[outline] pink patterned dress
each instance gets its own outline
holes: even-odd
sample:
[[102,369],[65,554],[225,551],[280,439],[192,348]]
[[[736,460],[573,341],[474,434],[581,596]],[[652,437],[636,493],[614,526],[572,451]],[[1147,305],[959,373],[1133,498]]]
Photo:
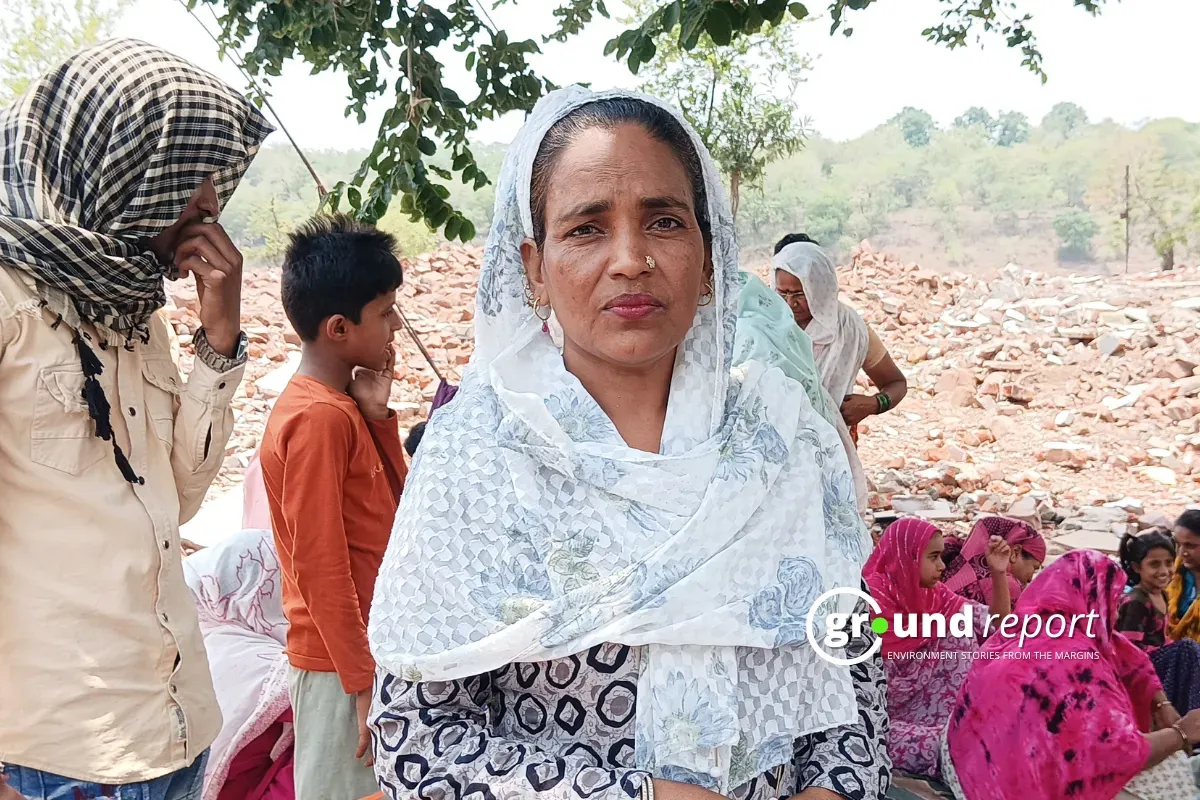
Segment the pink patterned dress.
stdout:
[[973,636],[933,639],[914,651],[893,653],[883,661],[887,682],[887,705],[889,717],[888,750],[896,770],[936,778],[940,776],[939,763],[940,739],[953,709],[957,695],[983,639],[989,610],[979,603],[969,603],[975,628]]

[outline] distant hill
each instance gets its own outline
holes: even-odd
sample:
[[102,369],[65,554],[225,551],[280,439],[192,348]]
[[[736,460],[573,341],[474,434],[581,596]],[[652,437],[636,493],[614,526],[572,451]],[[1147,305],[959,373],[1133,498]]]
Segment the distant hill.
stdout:
[[[1035,127],[1012,113],[992,120],[985,110],[973,108],[948,130],[920,129],[921,115],[895,120],[849,142],[812,138],[802,152],[769,168],[762,191],[744,190],[738,223],[745,258],[757,260],[784,231],[804,230],[843,256],[862,238],[932,269],[992,270],[1013,262],[1027,268],[1106,272],[1124,269],[1124,180],[1126,164],[1132,169],[1133,270],[1156,269],[1170,247],[1178,263],[1194,260],[1200,251],[1200,126],[1177,119],[1153,120],[1134,130],[1109,122],[1088,124],[1082,110],[1065,103]],[[290,147],[275,145],[262,151],[222,219],[252,258],[275,260],[286,240],[286,233],[315,209],[316,193],[311,179]],[[475,221],[480,238],[486,235],[491,216],[493,186],[475,192],[454,183],[451,199]],[[365,155],[363,151],[308,153],[327,186],[352,175]],[[408,253],[432,249],[438,237],[393,211],[382,224],[397,234]],[[501,144],[474,148],[482,168],[495,179],[505,150]]]

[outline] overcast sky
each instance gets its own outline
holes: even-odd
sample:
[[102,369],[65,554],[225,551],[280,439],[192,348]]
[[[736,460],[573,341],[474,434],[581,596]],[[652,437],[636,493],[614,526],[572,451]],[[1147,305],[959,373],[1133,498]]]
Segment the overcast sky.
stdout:
[[[1200,0],[1114,0],[1096,20],[1073,8],[1071,0],[1025,0],[1024,5],[1035,12],[1034,24],[1051,78],[1046,86],[1020,65],[1020,54],[991,39],[983,50],[975,47],[952,52],[923,40],[919,31],[938,20],[939,0],[888,0],[852,16],[853,37],[829,36],[827,19],[802,26],[798,40],[816,66],[796,99],[821,135],[839,139],[852,138],[882,123],[906,105],[927,109],[944,126],[970,105],[1023,112],[1037,122],[1057,101],[1075,101],[1095,120],[1109,118],[1129,125],[1158,116],[1200,121],[1200,93],[1195,86],[1198,67],[1194,37],[1200,29]],[[312,76],[298,63],[274,83],[272,102],[302,147],[319,148],[367,147],[374,140],[377,118],[362,125],[343,116],[347,91],[341,75]],[[217,59],[215,46],[176,0],[137,0],[119,24],[117,34],[143,39],[172,50],[240,87],[245,83],[235,68]],[[547,45],[537,67],[558,85],[585,80],[597,88],[635,86],[636,80],[623,65],[602,56],[603,44],[622,27],[603,19],[568,45]],[[548,29],[555,0],[519,0],[519,13],[511,4],[491,12],[497,24],[510,31],[510,38],[537,38]],[[521,123],[519,114],[482,126],[479,141],[509,141]],[[206,9],[200,17],[216,29]],[[818,0],[808,4],[813,10],[824,5]]]

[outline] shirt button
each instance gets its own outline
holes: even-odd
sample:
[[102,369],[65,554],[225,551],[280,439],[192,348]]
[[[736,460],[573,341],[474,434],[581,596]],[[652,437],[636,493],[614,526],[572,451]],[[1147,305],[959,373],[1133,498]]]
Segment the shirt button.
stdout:
[[226,387],[226,383],[223,381],[218,384],[218,390],[222,390]]
[[167,614],[163,613],[161,616],[163,622],[165,623],[169,622],[169,618]]
[[136,410],[133,406],[128,409],[129,416],[134,417],[136,416]]
[[170,685],[169,683],[169,689],[172,693],[176,693],[177,692],[177,688],[175,684],[171,683]]
[[170,543],[167,539],[162,541],[162,546],[164,550],[169,550]]

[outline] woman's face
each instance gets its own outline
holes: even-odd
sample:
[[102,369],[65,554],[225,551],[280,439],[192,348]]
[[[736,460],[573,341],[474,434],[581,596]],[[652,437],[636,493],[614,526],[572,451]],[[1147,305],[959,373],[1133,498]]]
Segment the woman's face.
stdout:
[[611,129],[595,128],[583,132],[561,152],[550,174],[545,205],[545,242],[540,251],[532,239],[522,243],[522,258],[538,303],[551,305],[564,334],[564,357],[625,368],[650,367],[672,356],[691,326],[710,271],[708,254],[696,216],[691,180],[671,148],[653,138],[638,124],[623,124]]
[[933,588],[941,578],[945,570],[945,566],[942,556],[944,549],[944,540],[941,533],[936,533],[931,538],[924,551],[921,561],[921,579],[920,584],[922,588]]
[[806,298],[801,281],[793,275],[783,270],[775,270],[776,291],[788,304],[791,309],[796,323],[802,328],[806,328],[813,318]]
[[1042,562],[1024,552],[1019,545],[1012,549],[1009,573],[1023,586],[1027,586],[1033,579],[1037,572],[1042,566]]
[[1152,591],[1163,591],[1170,582],[1174,571],[1174,556],[1168,549],[1157,547],[1148,552],[1146,556],[1139,564],[1135,565],[1135,570],[1139,576],[1141,585]]
[[1200,572],[1200,536],[1182,526],[1176,526],[1174,535],[1183,567],[1192,572]]

